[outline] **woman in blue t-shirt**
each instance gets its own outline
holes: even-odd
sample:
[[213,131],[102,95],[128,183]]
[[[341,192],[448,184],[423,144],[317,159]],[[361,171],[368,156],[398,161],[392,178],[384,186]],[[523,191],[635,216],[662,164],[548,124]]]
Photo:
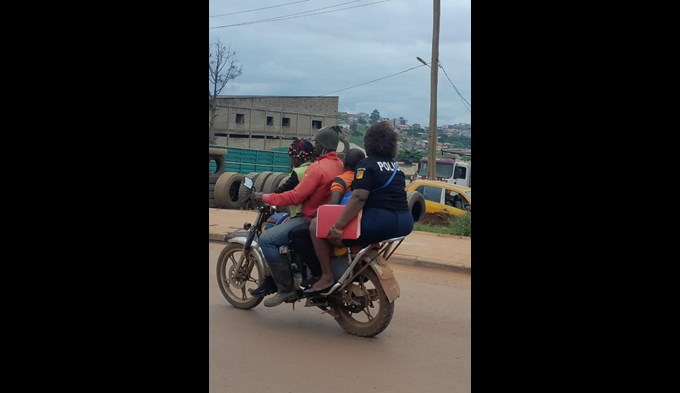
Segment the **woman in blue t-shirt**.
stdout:
[[[364,138],[364,147],[367,156],[357,164],[351,194],[343,211],[327,234],[329,241],[316,243],[318,257],[330,258],[332,245],[339,246],[348,246],[358,244],[367,245],[391,238],[409,235],[413,228],[413,219],[408,206],[404,173],[397,167],[396,160],[398,135],[389,122],[383,121],[372,125],[366,132]],[[360,238],[354,240],[342,239],[343,228],[362,210]],[[334,283],[320,280],[305,292],[309,294],[322,294],[330,289]]]

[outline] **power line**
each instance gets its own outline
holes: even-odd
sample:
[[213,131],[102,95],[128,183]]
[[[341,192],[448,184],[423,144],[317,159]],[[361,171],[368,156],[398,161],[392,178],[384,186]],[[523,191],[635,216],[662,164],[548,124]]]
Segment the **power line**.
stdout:
[[[464,102],[464,105],[469,112],[471,113],[471,106],[469,103],[460,93],[449,77],[442,65],[439,62],[438,67],[445,73],[446,77],[453,87],[456,92]],[[422,58],[418,57],[416,57],[418,61],[427,66],[430,67],[430,65],[425,62]]]
[[325,7],[313,10],[305,11],[298,13],[286,15],[279,17],[270,18],[234,24],[219,26],[211,27],[208,29],[213,29],[238,26],[251,24],[262,23],[273,21],[277,21],[297,18],[316,15],[350,9],[357,8],[380,3],[385,2],[391,0],[384,0],[366,4],[343,8],[335,10],[327,11],[323,12],[311,13],[310,12],[324,9],[336,7],[342,5],[351,3],[362,0],[356,0],[348,2],[339,4],[333,6]]
[[381,80],[394,76],[404,73],[417,68],[422,67],[422,65],[418,65],[420,66],[413,67],[403,71],[390,75],[377,79],[364,83],[350,87],[323,94],[319,95],[320,96],[328,95],[331,94],[361,86],[375,82]]
[[443,71],[445,73],[446,77],[452,85],[455,90],[460,97],[467,105],[466,107],[471,114],[471,106],[470,104],[461,94],[451,80],[445,70],[441,64],[439,64],[439,66]]
[[250,12],[279,7],[308,1],[310,0],[302,0],[300,1],[299,1],[288,3],[273,6],[265,7],[254,9],[229,13],[214,15],[208,17],[210,18],[231,15]]
[[246,22],[235,24],[220,26],[209,28],[211,29],[244,25],[260,23],[289,19],[320,14],[325,13],[338,11],[346,9],[359,7],[361,6],[349,7],[342,9],[310,14],[312,12],[330,8],[336,7],[347,4],[357,2],[363,0],[353,0],[351,1],[334,5],[301,12],[275,17]]

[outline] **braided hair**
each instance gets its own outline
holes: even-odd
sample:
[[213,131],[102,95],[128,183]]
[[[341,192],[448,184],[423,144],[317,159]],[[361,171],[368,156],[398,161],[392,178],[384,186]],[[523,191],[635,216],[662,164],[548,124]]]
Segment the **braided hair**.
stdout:
[[314,153],[314,147],[312,143],[308,140],[304,139],[294,138],[294,139],[289,148],[288,153],[289,156],[300,159],[302,162],[306,162],[314,158],[313,151]]

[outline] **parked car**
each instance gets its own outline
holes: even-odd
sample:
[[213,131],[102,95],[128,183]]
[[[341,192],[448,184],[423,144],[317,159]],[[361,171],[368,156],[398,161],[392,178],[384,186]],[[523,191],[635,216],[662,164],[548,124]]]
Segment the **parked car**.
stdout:
[[419,179],[410,183],[406,188],[407,191],[416,191],[423,195],[425,202],[426,213],[433,213],[442,212],[454,215],[464,215],[466,211],[471,211],[471,188],[450,183],[439,181],[425,180]]

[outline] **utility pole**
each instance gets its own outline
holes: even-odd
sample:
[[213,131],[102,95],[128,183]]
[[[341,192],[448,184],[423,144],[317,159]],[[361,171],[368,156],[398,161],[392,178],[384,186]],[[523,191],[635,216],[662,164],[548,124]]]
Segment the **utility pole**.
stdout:
[[439,36],[440,14],[440,0],[433,0],[433,30],[432,47],[431,72],[431,85],[429,130],[430,132],[429,138],[428,159],[428,179],[436,179],[436,155],[437,133],[437,93],[438,71],[438,58]]

